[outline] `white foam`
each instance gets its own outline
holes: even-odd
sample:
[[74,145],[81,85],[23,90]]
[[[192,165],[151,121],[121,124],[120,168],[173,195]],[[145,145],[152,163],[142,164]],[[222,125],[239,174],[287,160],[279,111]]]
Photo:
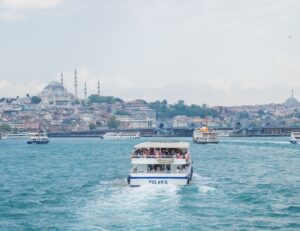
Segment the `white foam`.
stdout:
[[180,202],[180,196],[178,193],[180,187],[169,185],[162,185],[153,187],[153,185],[146,185],[138,187],[128,187],[130,186],[120,187],[119,182],[123,186],[123,182],[127,179],[118,179],[110,182],[104,181],[99,185],[98,189],[94,192],[94,196],[90,198],[85,207],[80,211],[80,215],[82,222],[99,226],[109,226],[112,221],[111,219],[118,219],[118,223],[128,222],[136,223],[137,216],[128,217],[128,214],[137,214],[141,211],[148,211],[139,216],[139,223],[142,219],[146,220],[150,217],[147,216],[154,216],[162,204],[167,205],[171,207],[176,208]]
[[204,177],[196,173],[193,174],[192,184],[197,186],[200,194],[207,194],[215,191],[217,189],[211,185],[215,184],[214,183],[210,178],[206,177]]

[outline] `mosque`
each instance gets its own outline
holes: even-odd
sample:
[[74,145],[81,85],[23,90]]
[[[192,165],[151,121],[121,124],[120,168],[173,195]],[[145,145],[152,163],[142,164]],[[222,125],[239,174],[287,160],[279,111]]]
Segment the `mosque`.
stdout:
[[71,104],[74,100],[74,96],[66,90],[66,89],[62,84],[57,81],[52,81],[47,85],[39,95],[39,96],[41,99],[43,104],[65,105]]
[[[55,81],[50,82],[42,91],[39,95],[41,99],[43,104],[64,105],[66,105],[73,104],[78,97],[77,96],[77,72],[75,69],[74,83],[75,91],[75,95],[71,94],[67,90],[64,86],[63,75],[63,73],[61,73],[61,82]],[[86,84],[85,82],[84,93],[84,100],[88,99],[87,98],[87,91]],[[100,95],[100,84],[98,80],[98,89],[97,94]]]
[[292,90],[291,98],[290,96],[283,104],[284,105],[288,107],[295,107],[300,106],[300,102],[294,97],[294,91]]

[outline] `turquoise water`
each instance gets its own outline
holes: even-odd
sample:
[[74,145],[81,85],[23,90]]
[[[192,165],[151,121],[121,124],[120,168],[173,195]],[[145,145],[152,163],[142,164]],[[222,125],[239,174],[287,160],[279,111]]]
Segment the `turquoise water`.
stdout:
[[[300,230],[300,145],[292,145],[287,142],[288,138],[224,138],[219,145],[203,145],[191,144],[191,155],[193,159],[194,176],[191,184],[183,187],[167,186],[153,187],[152,185],[135,188],[128,187],[125,180],[130,170],[130,153],[133,145],[148,139],[125,141],[107,141],[94,138],[53,138],[48,145],[27,145],[25,141],[16,141],[0,140],[0,230],[193,230],[254,230],[267,229]],[[192,139],[182,138],[181,140],[189,141]]]

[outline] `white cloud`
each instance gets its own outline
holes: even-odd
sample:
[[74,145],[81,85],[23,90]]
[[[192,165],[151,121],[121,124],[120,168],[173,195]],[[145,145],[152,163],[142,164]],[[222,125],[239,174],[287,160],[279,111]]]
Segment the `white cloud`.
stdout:
[[31,95],[35,95],[42,91],[42,90],[46,85],[46,83],[41,81],[35,81],[23,83],[16,83],[6,80],[0,80],[0,90],[1,94],[0,97],[17,97],[15,96],[23,97],[28,93]]
[[285,54],[279,54],[274,57],[273,64],[276,71],[278,73],[283,77],[284,82],[288,82],[294,85],[300,85],[300,59],[297,57],[289,55],[291,56],[289,56]]
[[231,81],[228,81],[223,78],[219,78],[215,79],[212,79],[208,81],[208,84],[217,90],[224,91],[230,91],[232,86],[232,85]]
[[18,20],[22,19],[32,12],[38,10],[43,10],[55,7],[60,4],[63,0],[0,0],[0,19],[7,20]]

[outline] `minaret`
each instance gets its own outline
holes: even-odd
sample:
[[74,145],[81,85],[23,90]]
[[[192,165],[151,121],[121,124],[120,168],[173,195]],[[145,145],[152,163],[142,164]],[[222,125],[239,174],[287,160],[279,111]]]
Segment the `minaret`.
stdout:
[[64,85],[63,74],[62,72],[61,74],[61,85],[63,86]]
[[97,92],[98,96],[100,96],[100,83],[98,79],[98,83]]
[[77,72],[75,68],[75,75],[74,79],[75,91],[75,99],[77,99]]
[[87,97],[87,90],[86,83],[85,81],[84,94],[84,98],[86,101]]

